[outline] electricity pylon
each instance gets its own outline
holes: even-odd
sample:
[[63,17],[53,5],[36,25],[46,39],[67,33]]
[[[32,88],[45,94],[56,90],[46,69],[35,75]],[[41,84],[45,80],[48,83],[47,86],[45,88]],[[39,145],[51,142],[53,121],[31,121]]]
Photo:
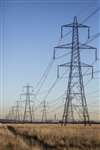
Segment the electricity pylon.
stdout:
[[20,101],[16,101],[16,107],[15,105],[16,110],[15,108],[16,114],[16,121],[20,121],[21,117],[20,119],[20,109],[19,111],[20,107],[20,104],[19,106]]
[[25,107],[24,111],[23,122],[27,121],[32,122],[32,111],[31,102],[34,102],[31,100],[31,96],[35,95],[33,93],[33,87],[28,84],[25,86],[24,85],[25,93],[23,93],[22,92],[21,97],[22,95],[25,96],[25,101],[22,102],[25,102]]
[[8,114],[7,112],[6,118],[7,120],[11,120],[11,110],[9,108]]
[[46,99],[45,101],[44,99],[43,104],[42,117],[42,122],[46,122],[47,120],[47,116],[46,103]]
[[90,119],[87,105],[84,88],[83,80],[82,67],[87,67],[92,69],[92,79],[93,77],[93,66],[91,65],[86,64],[81,62],[80,53],[80,49],[91,49],[95,50],[96,58],[94,59],[97,59],[97,50],[96,48],[91,46],[84,43],[85,44],[80,43],[79,38],[79,28],[86,28],[88,31],[88,39],[90,36],[90,30],[89,26],[84,25],[77,22],[77,17],[74,17],[74,19],[73,23],[61,26],[61,39],[63,36],[63,28],[69,27],[67,28],[72,28],[72,43],[64,44],[61,45],[54,48],[54,58],[55,60],[56,48],[65,49],[71,49],[71,55],[70,62],[65,63],[60,65],[58,65],[58,78],[59,76],[59,68],[62,67],[68,67],[70,68],[69,75],[67,91],[66,99],[64,107],[64,111],[63,113],[62,120],[63,124],[66,124],[70,122],[81,122],[85,124],[90,124]]
[[35,115],[34,104],[32,107],[32,121],[35,121]]
[[8,118],[10,120],[16,120],[15,113],[15,106],[12,106],[10,110],[9,109]]

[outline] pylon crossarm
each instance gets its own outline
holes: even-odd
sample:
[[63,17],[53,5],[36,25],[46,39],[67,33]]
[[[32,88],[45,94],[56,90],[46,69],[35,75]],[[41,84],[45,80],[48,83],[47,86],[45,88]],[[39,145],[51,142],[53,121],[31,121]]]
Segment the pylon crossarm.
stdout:
[[[20,99],[22,96],[26,96],[26,93],[22,93],[21,95],[20,93]],[[32,93],[27,93],[31,96],[34,96],[34,94]]]
[[[57,66],[57,78],[59,78],[59,71],[60,67],[70,67],[71,65],[71,63],[69,62],[67,63],[65,63]],[[93,71],[93,67],[94,66],[90,65],[84,63],[81,63],[81,67],[87,67],[92,69],[91,75],[92,74],[91,78],[93,78],[94,70]],[[73,65],[73,67],[78,67],[78,65]]]
[[68,46],[72,46],[72,43],[66,43],[68,44],[64,44],[56,46],[55,48],[65,47]]
[[[31,101],[29,102],[35,103],[31,100],[29,100],[26,102]],[[27,101],[26,100],[22,100],[24,101],[20,101],[24,103],[25,102]]]
[[95,52],[95,60],[97,60],[97,48],[94,47],[89,45],[84,44],[80,44],[79,47],[81,49],[85,49],[94,50]]
[[54,47],[53,54],[53,58],[55,61],[56,55],[56,50],[59,49],[71,49],[72,47],[72,43],[67,43],[69,44],[65,44]]
[[58,65],[60,67],[65,67],[70,65],[70,62],[69,62],[67,63],[66,63]]
[[72,47],[73,46],[69,46],[65,45],[67,46],[58,46],[54,48],[65,49],[71,49]]
[[69,67],[70,66],[70,62],[66,63],[65,63],[57,66],[57,78],[59,78],[59,68],[62,67]]
[[33,87],[29,85],[25,86],[22,87],[24,88],[28,88],[26,87],[31,88],[33,89]]
[[[68,63],[64,63],[64,64],[58,65],[58,69],[59,69],[59,67],[70,67],[70,66],[73,66],[73,67],[78,67],[78,65],[71,65],[71,63],[69,62]],[[85,64],[82,66],[81,67],[92,67],[90,65],[87,65]],[[85,66],[86,65],[86,66]]]
[[[69,62],[67,63],[63,63],[65,64],[58,65],[58,67],[70,67],[71,66],[71,63]],[[94,67],[92,65],[84,64],[86,63],[81,63],[81,67]],[[78,65],[72,65],[74,67],[78,67]]]
[[73,23],[69,24],[63,25],[61,27],[61,40],[63,37],[63,29],[67,27],[71,27],[72,28],[73,27]]
[[81,62],[81,66],[84,67],[92,67],[94,66],[84,63]]
[[[80,24],[77,23],[77,27],[80,28],[87,28],[88,30],[88,40],[90,37],[90,27],[86,25]],[[69,27],[73,28],[74,23],[70,24],[64,25],[61,26],[61,40],[63,37],[63,28]]]
[[[86,28],[90,29],[90,27],[89,26],[78,23],[77,22],[77,27],[82,28]],[[62,25],[61,27],[61,31],[63,31],[63,28],[69,27],[73,27],[73,24],[75,23],[71,23],[71,24]]]
[[73,27],[73,23],[69,24],[63,25],[61,27],[61,40],[63,37],[63,28],[70,27],[72,28]]
[[63,28],[70,27],[72,27],[73,23],[69,24],[63,25],[61,27],[61,35],[63,31]]
[[80,24],[78,24],[78,28],[87,28],[88,32],[88,40],[90,37],[90,27],[86,25]]
[[94,74],[93,76],[94,72],[94,70],[92,65],[84,64],[86,63],[81,63],[81,67],[86,67],[91,68],[91,72],[92,70],[91,75],[92,75],[91,78],[93,78]]
[[84,43],[80,43],[79,48],[82,49],[98,49],[94,47],[86,44]]
[[80,27],[85,28],[91,28],[89,26],[82,24],[80,24],[79,22],[78,27],[82,28]]

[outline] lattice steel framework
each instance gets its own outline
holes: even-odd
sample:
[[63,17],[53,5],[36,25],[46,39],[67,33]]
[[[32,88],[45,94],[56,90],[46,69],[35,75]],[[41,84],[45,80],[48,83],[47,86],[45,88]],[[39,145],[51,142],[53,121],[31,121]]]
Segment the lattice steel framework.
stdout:
[[61,26],[61,39],[63,36],[63,28],[69,27],[68,28],[72,27],[72,43],[64,44],[61,45],[54,48],[54,54],[53,58],[55,59],[56,51],[57,48],[64,49],[71,49],[71,55],[70,62],[59,65],[58,66],[58,77],[59,75],[59,67],[70,67],[68,83],[66,99],[64,107],[64,111],[63,113],[62,120],[63,124],[66,124],[72,122],[83,122],[84,124],[88,124],[90,123],[90,119],[87,105],[84,88],[82,71],[82,67],[86,67],[91,68],[92,72],[92,79],[93,77],[93,66],[91,65],[86,64],[81,62],[80,55],[80,49],[94,49],[95,51],[95,59],[97,59],[97,50],[96,48],[86,44],[81,44],[79,41],[79,28],[84,28],[88,29],[88,39],[90,36],[90,29],[88,26],[81,24],[80,25],[77,21],[77,17],[74,17],[74,19],[73,23]]
[[20,121],[21,120],[20,113],[20,104],[19,106],[20,101],[16,101],[15,111],[16,113],[16,121]]
[[22,95],[25,96],[25,102],[24,100],[25,104],[24,113],[23,119],[23,122],[27,121],[32,122],[32,111],[31,102],[34,102],[31,100],[31,96],[35,95],[33,93],[33,87],[28,84],[25,86],[24,87],[25,93],[23,93],[22,92],[21,97]]
[[42,122],[46,122],[47,120],[47,114],[46,105],[46,101],[44,99],[43,103],[43,107],[42,116]]

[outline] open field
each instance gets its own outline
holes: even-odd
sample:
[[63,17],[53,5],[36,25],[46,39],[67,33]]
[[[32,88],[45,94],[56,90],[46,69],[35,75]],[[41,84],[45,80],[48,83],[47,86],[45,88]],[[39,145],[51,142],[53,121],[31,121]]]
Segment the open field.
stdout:
[[9,125],[1,125],[0,128],[0,150],[100,150],[100,125],[95,125],[84,127],[86,126],[80,125],[70,125],[66,126],[56,125],[48,125],[44,124],[40,125],[39,124],[35,125],[24,124],[22,125],[20,124],[16,125],[12,124],[14,125],[7,124]]

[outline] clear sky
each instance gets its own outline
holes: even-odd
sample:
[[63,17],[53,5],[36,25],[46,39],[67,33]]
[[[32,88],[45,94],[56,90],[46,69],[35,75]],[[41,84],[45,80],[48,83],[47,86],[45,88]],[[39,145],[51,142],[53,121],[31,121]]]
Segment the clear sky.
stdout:
[[[99,2],[98,0],[50,0],[45,1],[43,0],[39,1],[33,0],[0,0],[0,41],[0,65],[1,70],[0,74],[1,82],[0,80],[1,88],[1,95],[0,104],[1,112],[7,110],[10,106],[15,104],[16,100],[18,100],[22,88],[25,84],[30,83],[35,89],[35,87],[46,67],[49,61],[53,54],[53,47],[56,46],[60,36],[60,28],[62,24],[67,24],[72,22],[75,15],[78,17],[79,23],[83,20],[97,8],[98,8]],[[92,98],[88,96],[88,103],[99,103],[98,98],[99,89],[97,80],[93,80],[87,88],[89,92],[93,94],[93,91],[97,91]],[[87,25],[91,26],[92,34],[99,32],[99,14],[97,13],[86,22]],[[48,80],[50,81],[44,86],[44,90],[49,88],[52,83],[56,77],[56,64],[53,69],[51,77]],[[54,99],[57,95],[58,91],[64,92],[65,91],[66,83],[64,86],[64,80],[57,88],[56,86],[55,94],[51,95],[50,99]],[[87,52],[84,57],[88,60],[88,63],[94,61],[90,61],[94,58]],[[99,43],[98,45],[99,39],[91,44],[98,48],[99,48]],[[80,35],[84,36],[82,39],[86,42],[85,38],[86,32]],[[66,42],[68,39],[66,36]],[[59,93],[58,97],[61,94]],[[95,97],[95,102],[94,100]]]

